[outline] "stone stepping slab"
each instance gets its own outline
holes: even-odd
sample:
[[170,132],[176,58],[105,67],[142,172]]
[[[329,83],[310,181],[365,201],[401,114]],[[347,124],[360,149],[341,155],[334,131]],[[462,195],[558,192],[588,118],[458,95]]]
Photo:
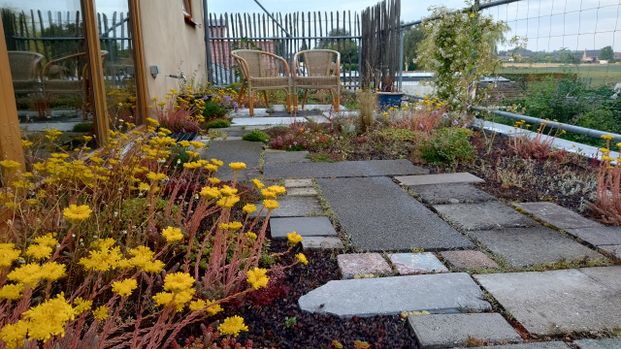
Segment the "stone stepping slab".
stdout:
[[415,199],[409,195],[389,178],[385,177],[371,177],[367,178],[353,178],[319,179],[318,182],[326,198],[335,212],[338,220],[351,239],[351,243],[354,248],[365,251],[410,251],[415,248],[434,249],[451,249],[473,247],[472,242],[462,235]]
[[285,187],[289,190],[289,189],[294,188],[300,188],[313,187],[313,180],[311,179],[285,179],[284,182]]
[[524,267],[532,265],[552,263],[563,261],[571,261],[587,259],[598,259],[605,260],[604,256],[569,238],[554,230],[541,226],[525,228],[506,228],[498,230],[472,231],[467,234],[484,245],[495,254],[501,256],[513,267]]
[[337,236],[337,232],[332,225],[328,217],[320,216],[318,217],[294,217],[270,218],[270,229],[272,238],[277,239],[286,239],[288,233],[295,231],[303,237],[320,236]]
[[493,343],[521,342],[522,338],[500,314],[496,313],[473,313],[469,314],[438,314],[418,316],[409,316],[408,321],[422,349],[446,348],[461,345],[467,345],[470,340],[479,340],[484,343],[492,344]]
[[621,244],[619,245],[614,245],[600,246],[602,249],[613,256],[618,259],[621,259]]
[[572,229],[564,229],[565,231],[574,236],[595,246],[601,247],[609,245],[617,245],[621,244],[621,227],[611,227],[602,225],[597,227],[576,228]]
[[321,178],[344,177],[386,176],[409,174],[425,174],[429,171],[421,167],[415,166],[408,160],[370,160],[368,161],[346,161],[330,163],[326,162],[294,163],[282,163],[274,164],[266,163],[264,167],[264,176],[269,179],[288,178]]
[[392,274],[392,270],[390,266],[382,256],[380,253],[361,253],[359,254],[341,254],[337,256],[337,262],[341,275],[343,279],[350,279],[360,277],[371,277],[375,276],[388,275]]
[[590,220],[570,210],[550,202],[529,202],[525,203],[516,203],[515,206],[524,211],[532,215],[538,219],[546,223],[561,229],[597,227],[601,227],[601,224]]
[[448,272],[448,270],[440,260],[431,252],[426,252],[424,253],[403,253],[389,254],[388,257],[390,261],[400,275],[424,274],[429,273],[437,273]]
[[203,152],[202,150],[201,158],[208,159],[215,158],[224,161],[225,164],[217,171],[215,176],[223,180],[232,180],[233,176],[233,171],[228,167],[228,163],[233,162],[243,162],[247,164],[247,169],[240,171],[239,180],[247,180],[258,176],[259,161],[260,155],[263,151],[263,144],[259,142],[251,142],[240,140],[229,140],[227,141],[211,141]]
[[574,341],[574,346],[576,344],[579,349],[617,349],[621,348],[621,338],[610,338],[608,339],[587,339]]
[[[313,197],[291,196],[286,196],[278,199],[279,207],[272,212],[271,217],[275,218],[282,217],[300,217],[321,215],[323,211],[317,199]],[[261,210],[263,206],[259,203],[257,206],[257,212],[260,212],[263,217],[267,214],[267,210]]]
[[307,157],[310,153],[307,151],[285,151],[267,150],[264,155],[264,159],[265,163],[274,164],[287,163],[310,162],[310,161]]
[[534,272],[491,274],[475,275],[475,279],[518,321],[533,335],[558,335],[562,333],[600,331],[610,330],[621,327],[621,277],[621,266],[590,268]]
[[399,176],[394,178],[402,184],[400,185],[409,186],[427,185],[436,184],[443,184],[466,183],[483,183],[485,180],[466,172],[462,172],[460,173],[453,173],[433,174],[427,175],[405,176]]
[[539,342],[515,344],[500,345],[494,346],[476,347],[472,347],[454,348],[455,349],[571,349],[566,343],[559,341],[555,341],[553,342]]
[[310,237],[305,237],[302,242],[302,246],[304,250],[326,250],[343,249],[344,245],[340,239],[336,237],[318,237],[312,236]]
[[341,280],[333,280],[301,297],[298,302],[301,309],[309,312],[331,314],[345,318],[357,316],[394,315],[399,314],[404,311],[428,311],[432,313],[457,313],[465,310],[482,312],[491,310],[490,304],[484,300],[481,289],[467,273],[446,273],[440,274]]
[[317,190],[315,188],[311,187],[305,187],[303,188],[287,188],[287,195],[290,196],[317,196],[318,194]]
[[430,185],[411,186],[410,188],[425,202],[432,205],[443,204],[468,203],[476,203],[495,200],[493,196],[469,184],[432,184]]
[[439,253],[444,259],[446,261],[455,268],[459,270],[493,269],[499,268],[498,264],[481,251],[471,250],[465,250],[461,251],[457,250],[458,251],[444,251]]
[[478,230],[488,230],[500,228],[519,227],[525,227],[534,226],[536,222],[511,208],[497,201],[491,201],[481,203],[463,204],[433,205],[434,209],[444,218],[453,225],[460,229],[467,231]]

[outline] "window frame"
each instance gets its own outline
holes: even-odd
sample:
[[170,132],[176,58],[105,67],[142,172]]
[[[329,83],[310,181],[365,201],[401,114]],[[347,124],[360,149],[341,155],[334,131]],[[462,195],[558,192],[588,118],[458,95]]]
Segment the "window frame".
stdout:
[[193,13],[193,1],[191,0],[181,0],[182,7],[182,11],[186,24],[196,27],[197,23],[194,18]]

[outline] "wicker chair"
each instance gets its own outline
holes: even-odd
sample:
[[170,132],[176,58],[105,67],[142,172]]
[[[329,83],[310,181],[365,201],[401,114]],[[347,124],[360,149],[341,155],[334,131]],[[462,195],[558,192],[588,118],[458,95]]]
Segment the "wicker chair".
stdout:
[[255,50],[240,49],[232,51],[232,55],[239,67],[243,79],[242,86],[239,96],[240,104],[243,94],[248,93],[248,98],[249,112],[250,116],[254,116],[254,92],[263,90],[266,106],[269,105],[267,91],[272,90],[285,90],[287,94],[287,111],[291,113],[291,96],[290,71],[288,63],[284,58],[268,52]]
[[41,64],[44,56],[36,52],[20,51],[9,51],[9,59],[13,85],[14,89],[16,95],[29,95],[41,93],[41,78],[42,66]]
[[294,109],[296,113],[298,109],[298,90],[304,89],[304,97],[302,103],[302,110],[306,103],[309,89],[313,89],[317,90],[324,89],[330,90],[333,98],[333,107],[336,112],[339,112],[340,102],[340,90],[341,86],[340,77],[340,52],[327,49],[313,49],[301,51],[295,54],[294,59],[293,79],[294,97]]

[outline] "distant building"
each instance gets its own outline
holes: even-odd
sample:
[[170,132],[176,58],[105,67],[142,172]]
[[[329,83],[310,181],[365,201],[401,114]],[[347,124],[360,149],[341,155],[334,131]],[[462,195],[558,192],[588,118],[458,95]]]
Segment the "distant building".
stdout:
[[585,49],[582,56],[581,60],[581,63],[594,63],[597,61],[597,57],[594,53],[596,52],[593,50],[589,50],[589,51]]

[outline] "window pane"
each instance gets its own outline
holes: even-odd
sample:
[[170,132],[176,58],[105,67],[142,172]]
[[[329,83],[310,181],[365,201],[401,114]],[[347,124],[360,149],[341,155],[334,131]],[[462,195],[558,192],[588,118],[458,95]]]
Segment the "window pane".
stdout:
[[0,0],[0,4],[16,99],[20,124],[26,136],[33,137],[36,133],[48,128],[55,128],[65,131],[80,130],[90,132],[93,118],[89,92],[90,81],[84,35],[83,17],[79,0],[60,0],[49,2],[30,0]]

